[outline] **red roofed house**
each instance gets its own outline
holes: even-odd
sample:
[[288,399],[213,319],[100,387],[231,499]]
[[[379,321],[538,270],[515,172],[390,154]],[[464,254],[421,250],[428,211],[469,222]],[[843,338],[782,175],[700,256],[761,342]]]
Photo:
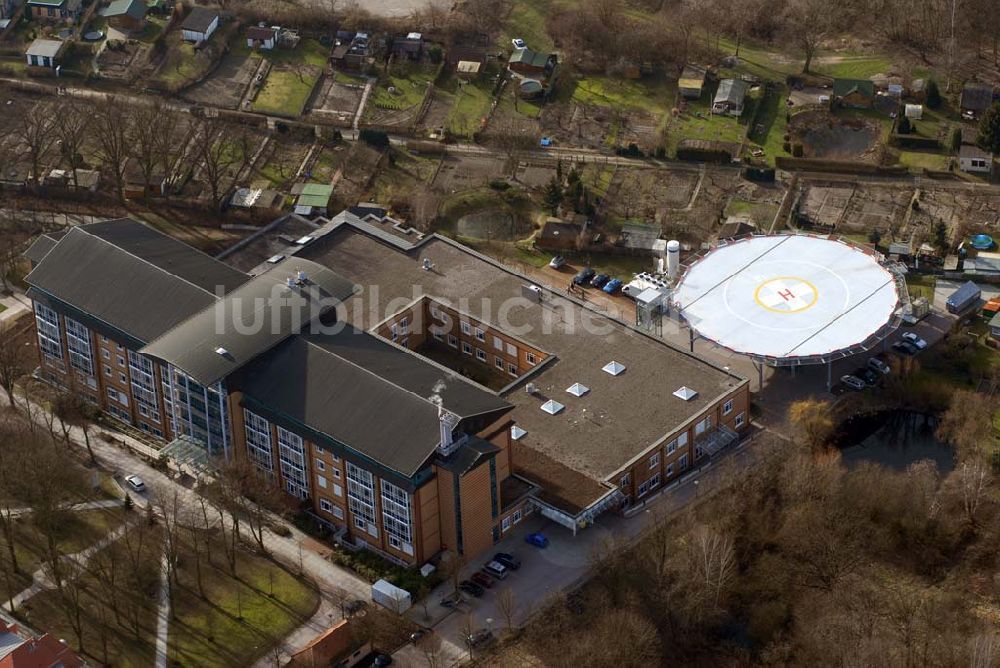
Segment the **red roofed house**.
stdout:
[[0,618],[0,668],[52,668],[56,666],[63,668],[80,668],[86,665],[82,659],[65,644],[50,634],[44,634],[37,637],[23,629],[16,623]]

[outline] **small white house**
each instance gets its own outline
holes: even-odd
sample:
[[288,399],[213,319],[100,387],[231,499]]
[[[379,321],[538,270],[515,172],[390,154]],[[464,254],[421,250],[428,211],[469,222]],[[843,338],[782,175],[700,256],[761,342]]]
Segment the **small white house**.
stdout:
[[972,173],[977,173],[990,174],[992,171],[993,155],[977,146],[965,144],[961,146],[959,154],[959,167],[961,171]]
[[217,11],[202,7],[195,7],[190,12],[181,25],[182,31],[182,36],[185,41],[193,42],[197,44],[207,41],[218,27],[219,21],[219,15]]
[[39,39],[34,40],[25,53],[28,66],[41,67],[55,69],[58,67],[60,57],[62,51],[65,46],[64,42],[60,40]]
[[251,49],[268,50],[274,49],[278,41],[279,29],[276,27],[252,26],[246,30],[246,41],[247,47]]

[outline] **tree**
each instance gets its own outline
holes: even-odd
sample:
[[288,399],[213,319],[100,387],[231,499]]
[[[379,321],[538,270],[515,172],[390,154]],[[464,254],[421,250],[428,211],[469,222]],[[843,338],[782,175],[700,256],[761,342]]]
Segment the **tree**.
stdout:
[[937,81],[931,78],[928,82],[925,97],[925,102],[930,109],[939,109],[943,101]]
[[556,216],[563,199],[563,189],[561,184],[554,176],[546,187],[545,194],[545,201],[549,208],[551,215]]
[[144,200],[148,201],[149,192],[153,184],[153,176],[161,165],[160,152],[162,145],[160,137],[165,132],[161,121],[172,115],[163,103],[158,101],[151,105],[137,105],[132,109],[130,121],[128,125],[130,142],[133,148],[134,158],[142,175],[144,187],[143,195]]
[[984,416],[993,415],[996,408],[996,401],[989,396],[970,390],[959,389],[953,393],[947,409],[941,416],[937,432],[938,438],[953,445],[958,459],[962,461],[982,460],[991,453],[994,442],[994,432],[992,422]]
[[877,228],[872,228],[868,235],[868,239],[870,243],[877,247],[881,241],[882,235],[881,231]]
[[536,139],[532,127],[515,113],[504,117],[491,124],[488,142],[497,150],[506,155],[506,167],[511,178],[516,180],[521,154],[535,146]]
[[516,595],[514,590],[508,586],[501,589],[497,594],[496,602],[498,610],[504,618],[508,632],[512,632],[514,627],[514,617],[518,608]]
[[58,107],[58,123],[56,123],[55,130],[64,159],[71,170],[73,187],[78,186],[77,170],[83,165],[82,151],[90,121],[90,117],[73,98],[69,98]]
[[105,170],[110,173],[118,199],[121,203],[125,202],[124,186],[126,169],[131,153],[131,117],[127,107],[119,100],[113,97],[109,97],[95,105],[93,130],[97,137],[96,152]]
[[994,103],[984,114],[979,125],[979,132],[977,140],[978,146],[984,150],[994,154],[1000,154],[1000,103]]
[[[16,407],[14,389],[16,382],[28,372],[20,342],[10,333],[0,332],[0,386],[4,391],[7,400],[12,407]],[[0,331],[5,327],[0,323]]]
[[788,420],[796,430],[804,445],[814,450],[826,444],[828,438],[832,435],[834,423],[830,402],[810,398],[793,402],[790,406],[788,412]]
[[241,131],[230,137],[230,129],[216,118],[204,116],[197,121],[196,128],[195,152],[201,167],[201,172],[210,189],[214,207],[220,206],[226,193],[223,189],[223,181],[233,167],[247,158],[241,154],[243,144],[237,139]]
[[836,18],[843,9],[835,3],[824,0],[789,0],[784,15],[789,37],[797,44],[804,55],[803,73],[809,73],[812,60],[822,43],[829,35],[837,30]]
[[948,237],[948,226],[942,221],[935,224],[933,231],[933,244],[938,251],[946,254],[950,247],[950,243]]
[[20,120],[15,129],[18,137],[25,146],[31,167],[31,182],[36,185],[40,184],[44,176],[41,172],[42,160],[56,140],[57,113],[54,105],[47,102],[37,104],[33,109],[22,114]]

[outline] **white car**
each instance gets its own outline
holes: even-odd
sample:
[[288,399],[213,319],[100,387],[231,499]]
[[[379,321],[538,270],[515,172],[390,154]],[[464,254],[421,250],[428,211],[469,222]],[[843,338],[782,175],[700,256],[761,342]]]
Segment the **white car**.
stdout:
[[521,50],[526,48],[526,44],[524,40],[520,38],[512,38],[512,44],[515,49]]
[[920,350],[925,349],[928,345],[926,341],[913,332],[906,332],[902,334],[901,339],[910,343]]
[[141,477],[133,474],[125,477],[125,481],[131,489],[137,492],[144,492],[146,488],[145,484]]

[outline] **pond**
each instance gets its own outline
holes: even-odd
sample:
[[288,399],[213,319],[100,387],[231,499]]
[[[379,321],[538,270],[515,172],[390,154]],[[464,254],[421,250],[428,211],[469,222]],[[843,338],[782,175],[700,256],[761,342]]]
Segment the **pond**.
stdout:
[[873,462],[897,470],[904,470],[912,464],[925,459],[933,461],[942,474],[954,469],[954,454],[952,448],[936,438],[937,418],[932,415],[906,411],[888,411],[877,414],[852,418],[839,428],[836,446],[841,448],[842,459],[848,467],[864,462]]

